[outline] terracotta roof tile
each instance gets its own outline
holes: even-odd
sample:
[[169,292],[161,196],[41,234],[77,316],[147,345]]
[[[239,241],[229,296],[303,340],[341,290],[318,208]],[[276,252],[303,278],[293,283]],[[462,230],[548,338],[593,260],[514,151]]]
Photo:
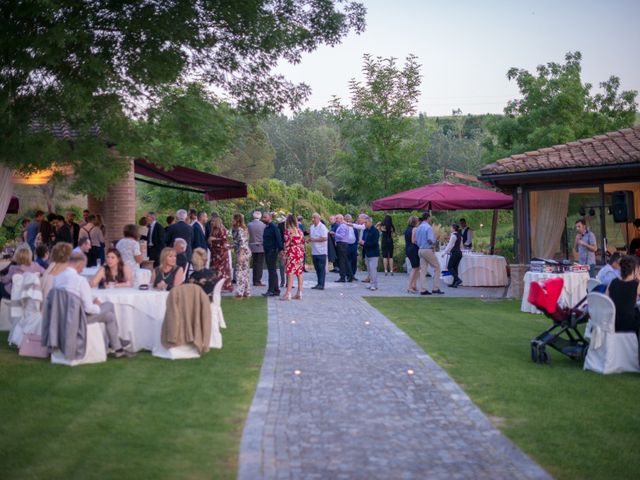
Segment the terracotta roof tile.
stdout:
[[567,143],[537,150],[513,155],[490,164],[481,169],[481,175],[488,175],[582,167],[614,165],[629,163],[640,163],[640,126],[629,128]]

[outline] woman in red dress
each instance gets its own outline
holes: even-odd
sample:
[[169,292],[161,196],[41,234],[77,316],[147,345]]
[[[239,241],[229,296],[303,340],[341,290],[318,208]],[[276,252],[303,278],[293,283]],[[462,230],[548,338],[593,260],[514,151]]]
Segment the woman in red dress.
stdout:
[[301,299],[302,296],[304,260],[304,239],[302,231],[298,227],[296,217],[291,214],[287,216],[284,235],[284,252],[287,277],[287,290],[281,300],[290,300],[294,274],[297,278],[298,284],[298,288],[294,299]]
[[211,232],[208,241],[211,252],[211,269],[214,270],[218,278],[224,278],[223,291],[232,291],[233,289],[231,278],[230,262],[228,237],[228,232],[224,226],[220,217],[214,217],[211,221]]

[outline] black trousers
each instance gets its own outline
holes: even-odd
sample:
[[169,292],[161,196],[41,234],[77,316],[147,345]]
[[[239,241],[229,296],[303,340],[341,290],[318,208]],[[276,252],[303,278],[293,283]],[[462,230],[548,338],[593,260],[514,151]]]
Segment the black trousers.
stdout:
[[357,271],[358,255],[358,244],[356,243],[352,243],[354,244],[349,244],[348,251],[348,259],[351,269],[351,271],[354,276]]
[[254,286],[260,283],[262,279],[263,271],[265,256],[264,252],[256,252],[252,253],[253,263],[253,284]]
[[454,281],[459,281],[458,270],[459,264],[462,258],[462,251],[451,251],[448,263],[447,268],[453,277]]
[[279,293],[278,280],[277,270],[277,266],[278,250],[270,250],[265,252],[265,258],[266,264],[268,271],[268,293]]
[[337,242],[336,247],[338,259],[340,274],[340,279],[345,281],[345,278],[350,281],[353,277],[353,272],[349,260],[349,244],[342,242]]

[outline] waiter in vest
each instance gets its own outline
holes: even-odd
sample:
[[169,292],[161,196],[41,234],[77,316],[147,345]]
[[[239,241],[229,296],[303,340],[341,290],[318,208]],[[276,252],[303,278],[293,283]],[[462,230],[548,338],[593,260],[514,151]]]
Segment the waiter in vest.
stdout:
[[462,241],[463,248],[466,249],[471,250],[472,248],[473,234],[473,230],[469,227],[468,227],[465,219],[461,217],[460,222],[460,226]]

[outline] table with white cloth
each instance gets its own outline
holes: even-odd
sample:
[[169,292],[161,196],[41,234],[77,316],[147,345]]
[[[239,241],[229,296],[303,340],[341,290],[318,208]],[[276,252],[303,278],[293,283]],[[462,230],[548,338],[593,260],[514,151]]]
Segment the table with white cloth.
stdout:
[[[137,287],[141,285],[149,285],[151,278],[151,270],[139,268],[135,268],[137,269],[133,269],[133,279],[134,287]],[[81,275],[85,277],[89,280],[94,277],[100,267],[85,267],[82,272]]]
[[[120,338],[130,341],[132,351],[148,350],[152,351],[161,347],[161,331],[166,311],[169,292],[158,290],[140,290],[136,288],[109,288],[105,289],[92,289],[92,296],[103,302],[111,302],[114,306]],[[222,348],[222,338],[219,328],[225,328],[224,324],[219,324],[217,318],[213,314],[212,307],[212,327],[210,343],[210,348]]]
[[103,302],[109,302],[113,303],[118,324],[119,336],[123,339],[131,341],[131,347],[134,351],[145,350],[151,350],[156,346],[160,345],[160,335],[163,321],[165,316],[167,299],[169,292],[157,290],[140,290],[136,288],[113,288],[109,289],[92,289],[93,296]]
[[534,272],[528,271],[524,277],[524,291],[521,306],[521,311],[529,313],[543,313],[527,301],[529,293],[531,282],[542,282],[547,279],[560,277],[564,279],[564,284],[562,293],[558,301],[561,305],[572,307],[585,297],[587,293],[587,282],[590,277],[588,272],[542,273],[544,272]]
[[[463,251],[463,255],[458,268],[458,272],[464,286],[470,287],[483,286],[481,287],[506,286],[508,283],[506,258],[495,255],[486,255],[467,251]],[[447,270],[447,266],[450,255],[441,252],[435,252],[443,271]],[[428,272],[433,274],[433,270],[430,266]]]

